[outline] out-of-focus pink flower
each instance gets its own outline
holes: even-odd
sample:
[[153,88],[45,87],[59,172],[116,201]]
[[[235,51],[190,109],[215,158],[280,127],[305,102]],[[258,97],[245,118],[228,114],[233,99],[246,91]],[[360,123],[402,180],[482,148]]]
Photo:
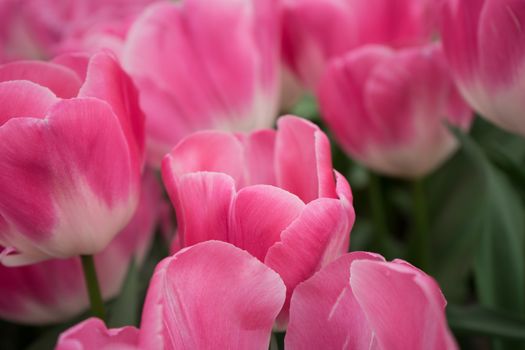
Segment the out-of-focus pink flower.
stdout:
[[215,239],[232,243],[246,250],[280,274],[287,287],[287,300],[278,321],[280,328],[286,324],[288,302],[294,287],[323,266],[348,250],[349,242],[349,233],[355,218],[352,203],[352,195],[347,181],[332,168],[330,146],[326,135],[315,125],[303,119],[290,116],[281,118],[278,122],[278,131],[264,130],[249,134],[235,135],[217,131],[207,131],[194,134],[181,141],[163,161],[163,179],[176,211],[179,231],[173,247],[185,247],[202,241]]
[[62,350],[71,349],[114,348],[118,346],[125,348],[180,350],[188,349],[268,349],[269,342],[273,323],[282,306],[285,296],[285,287],[279,275],[246,252],[227,243],[216,241],[207,241],[185,249],[159,263],[150,284],[143,311],[140,331],[130,327],[108,331],[101,322],[95,319],[85,321],[62,334],[57,349]]
[[147,5],[156,0],[23,0],[4,0],[0,5],[0,62],[18,59],[45,59],[66,51],[84,51],[93,52],[97,49],[108,48],[118,54],[122,46],[126,32],[131,22]]
[[341,257],[320,271],[307,281],[296,287],[291,303],[290,321],[285,340],[286,349],[362,349],[391,350],[420,349],[437,350],[458,349],[447,326],[444,310],[446,302],[436,282],[422,271],[401,260],[386,262],[381,256],[363,252],[354,252]]
[[332,0],[328,1],[310,0],[286,0],[284,4],[283,27],[283,52],[284,60],[309,89],[315,89],[330,59],[344,54],[350,50],[366,44],[382,44],[398,48],[406,46],[421,44],[430,40],[436,25],[435,11],[436,1],[432,0],[370,0],[366,1],[358,0]]
[[161,3],[150,6],[139,18],[130,29],[122,57],[123,65],[136,82],[140,92],[140,103],[147,116],[146,126],[148,141],[149,158],[153,166],[160,166],[161,159],[182,138],[197,130],[212,129],[247,131],[263,127],[270,127],[274,121],[279,97],[279,12],[276,0],[259,1],[255,0],[186,0],[179,3]]
[[450,76],[447,65],[439,43],[425,46],[395,51],[382,46],[365,46],[333,61],[320,84],[319,95],[321,114],[346,152],[351,156],[376,171],[391,175],[410,178],[422,176],[430,172],[443,162],[457,148],[457,143],[447,128],[446,123],[465,129],[469,128],[472,118],[472,113],[459,94]]
[[140,187],[140,177],[143,161],[144,120],[138,104],[136,91],[131,81],[113,58],[105,54],[98,54],[89,59],[80,57],[60,57],[62,64],[31,61],[15,62],[0,66],[0,245],[5,247],[0,259],[6,265],[23,265],[51,258],[65,258],[83,254],[99,253],[130,220],[138,202]]
[[525,135],[525,3],[521,0],[487,0],[465,1],[449,0],[445,2],[442,27],[444,49],[455,79],[465,99],[484,117],[506,130]]
[[[0,317],[6,319],[21,323],[40,324],[65,321],[88,308],[89,304],[81,266],[80,259],[78,257],[63,260],[53,259],[28,266],[16,267],[7,267],[0,265],[0,279],[2,283],[0,290]],[[129,224],[118,234],[105,250],[95,256],[95,262],[104,300],[116,296],[119,292],[130,263],[134,259],[136,263],[140,265],[149,247],[154,230],[159,218],[162,193],[159,184],[153,173],[146,173],[142,183],[141,197],[138,208]]]

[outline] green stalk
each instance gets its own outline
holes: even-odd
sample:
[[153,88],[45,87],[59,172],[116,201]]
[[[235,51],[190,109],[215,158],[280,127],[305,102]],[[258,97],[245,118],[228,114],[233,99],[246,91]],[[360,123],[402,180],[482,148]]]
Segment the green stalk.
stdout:
[[99,318],[105,321],[105,309],[100,290],[99,282],[98,282],[94,260],[92,255],[81,255],[81,258],[84,275],[91,307],[91,311],[94,316]]
[[411,256],[414,264],[418,267],[427,272],[430,267],[430,254],[431,244],[428,229],[428,225],[427,210],[425,196],[423,179],[417,179],[413,181],[412,188],[413,210],[413,220],[412,235],[410,240]]
[[389,235],[382,193],[380,176],[370,173],[369,193],[370,199],[370,203],[375,231],[374,240],[373,245],[375,249],[384,254],[387,252],[388,244],[388,235]]

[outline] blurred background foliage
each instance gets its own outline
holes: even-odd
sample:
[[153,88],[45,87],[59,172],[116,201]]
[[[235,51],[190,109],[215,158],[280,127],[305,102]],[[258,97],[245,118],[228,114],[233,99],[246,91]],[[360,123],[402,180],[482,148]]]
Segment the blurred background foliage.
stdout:
[[[315,100],[312,96],[305,96],[290,113],[304,117],[316,123],[331,137],[334,167],[348,178],[353,190],[356,221],[351,234],[351,251],[365,250],[378,252],[388,259],[402,258],[423,268],[437,280],[448,302],[447,315],[449,323],[462,349],[525,349],[525,139],[505,132],[478,117],[468,135],[452,129],[460,144],[459,150],[435,173],[415,183],[374,174],[347,157],[337,145],[320,118]],[[168,254],[168,245],[159,231],[144,266],[139,269],[131,264],[121,295],[109,303],[109,326],[138,325],[148,283],[157,262]],[[87,314],[59,326],[31,327],[0,321],[0,349],[52,349],[59,334],[64,330],[85,318]],[[428,239],[414,245],[412,231],[416,227],[425,230]],[[277,334],[272,341],[282,349],[283,334]],[[419,251],[422,246],[427,250],[426,256]],[[414,190],[422,192],[414,197]]]

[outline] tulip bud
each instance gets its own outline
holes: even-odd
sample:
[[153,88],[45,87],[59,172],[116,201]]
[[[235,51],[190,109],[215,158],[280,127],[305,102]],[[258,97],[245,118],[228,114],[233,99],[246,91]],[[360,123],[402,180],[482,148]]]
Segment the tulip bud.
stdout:
[[148,139],[149,161],[154,166],[159,167],[162,157],[184,137],[195,131],[206,129],[245,131],[271,126],[274,121],[279,98],[279,12],[275,0],[258,1],[254,0],[186,0],[180,3],[163,2],[149,7],[132,26],[126,41],[122,59],[125,68],[133,78],[140,91],[140,103],[147,116],[146,126]]
[[447,127],[447,123],[466,130],[472,121],[472,112],[462,100],[450,76],[445,59],[439,44],[431,45],[397,51],[381,46],[365,46],[333,61],[322,80],[319,90],[320,107],[322,116],[347,154],[374,170],[389,175],[410,178],[417,178],[429,173],[447,159],[457,147],[457,142]]
[[443,15],[442,34],[444,50],[455,79],[465,99],[484,117],[505,130],[525,136],[525,3],[521,0],[493,0],[461,1],[451,0],[445,2]]
[[65,64],[25,61],[9,63],[0,68],[0,244],[6,248],[0,256],[0,261],[6,265],[23,265],[51,258],[65,258],[99,253],[128,222],[136,208],[140,190],[140,176],[143,163],[143,116],[137,104],[137,96],[133,85],[114,59],[105,54],[97,54],[88,61],[79,57],[61,60]]

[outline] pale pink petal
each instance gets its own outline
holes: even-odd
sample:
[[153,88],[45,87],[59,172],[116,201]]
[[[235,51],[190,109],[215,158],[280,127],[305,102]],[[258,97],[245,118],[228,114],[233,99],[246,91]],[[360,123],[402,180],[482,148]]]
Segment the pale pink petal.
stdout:
[[11,118],[16,117],[25,117],[44,118],[49,108],[55,103],[60,100],[47,88],[40,86],[28,81],[16,81],[12,81],[0,82],[0,127]]
[[447,325],[444,310],[443,297],[436,282],[421,271],[406,263],[396,262],[392,263],[366,260],[359,260],[352,263],[350,281],[351,286],[356,299],[361,307],[381,349],[401,349],[456,349],[457,347]]
[[107,350],[115,349],[122,350],[127,350],[138,349],[137,345],[139,336],[139,330],[131,326],[115,329],[107,329],[103,321],[97,318],[90,318],[61,333],[55,350],[90,350],[94,349]]
[[277,182],[280,187],[297,195],[306,203],[320,197],[336,198],[335,187],[335,181],[332,167],[330,145],[327,137],[316,125],[304,119],[292,116],[287,116],[279,119],[276,143],[276,166]]
[[151,281],[145,303],[141,325],[140,348],[187,349],[258,349],[267,350],[274,320],[284,301],[285,287],[277,274],[246,252],[224,242],[208,241],[183,250],[159,264]]
[[346,210],[337,199],[322,198],[309,203],[298,218],[281,234],[281,241],[270,248],[264,261],[267,265],[280,274],[287,288],[287,299],[278,320],[278,327],[282,328],[286,326],[290,298],[296,285],[307,279],[318,270],[348,251],[349,245],[350,225]]
[[343,256],[330,264],[306,281],[296,287],[291,300],[290,313],[290,320],[285,339],[285,347],[290,350],[341,349],[378,349],[365,315],[354,297],[349,282],[351,265],[356,261],[362,260],[367,261],[383,261],[382,257],[370,253],[354,252]]
[[203,131],[190,135],[177,144],[169,154],[165,156],[162,166],[163,177],[169,192],[170,190],[168,183],[171,178],[176,178],[188,173],[204,171],[209,172],[221,172],[230,175],[235,181],[237,186],[241,187],[245,180],[244,169],[243,148],[241,142],[233,135],[228,133],[216,131]]
[[[139,173],[131,170],[128,149],[118,121],[107,103],[94,99],[74,99],[58,102],[50,110],[46,119],[22,118],[13,118],[0,127],[0,176],[1,180],[0,191],[0,214],[8,224],[7,230],[0,232],[0,244],[7,247],[14,246],[20,254],[32,255],[45,253],[51,257],[67,257],[80,254],[93,254],[103,249],[131,217],[138,199],[138,189],[133,184],[138,182]],[[5,263],[14,256],[10,255],[4,258]]]
[[219,173],[200,172],[185,175],[181,177],[173,187],[168,183],[169,179],[164,181],[169,193],[177,215],[178,233],[178,239],[182,246],[189,246],[204,241],[213,239],[216,240],[228,241],[228,235],[230,208],[235,194],[235,186],[232,178],[227,175]]
[[0,66],[0,81],[17,80],[28,80],[45,87],[49,88],[56,95],[61,98],[71,98],[76,96],[81,86],[81,81],[79,76],[72,70],[64,66],[48,62],[36,61],[17,61]]
[[79,97],[94,97],[106,101],[111,107],[120,122],[130,148],[131,156],[137,167],[142,166],[144,151],[144,116],[138,104],[138,94],[131,80],[121,68],[115,59],[106,53],[97,53],[90,60],[87,72],[86,80],[79,92]]
[[246,187],[239,191],[232,205],[230,229],[229,236],[227,241],[242,249],[247,251],[263,262],[269,248],[281,239],[281,232],[289,226],[301,213],[305,205],[298,197],[288,192],[277,187],[266,185],[256,185]]

